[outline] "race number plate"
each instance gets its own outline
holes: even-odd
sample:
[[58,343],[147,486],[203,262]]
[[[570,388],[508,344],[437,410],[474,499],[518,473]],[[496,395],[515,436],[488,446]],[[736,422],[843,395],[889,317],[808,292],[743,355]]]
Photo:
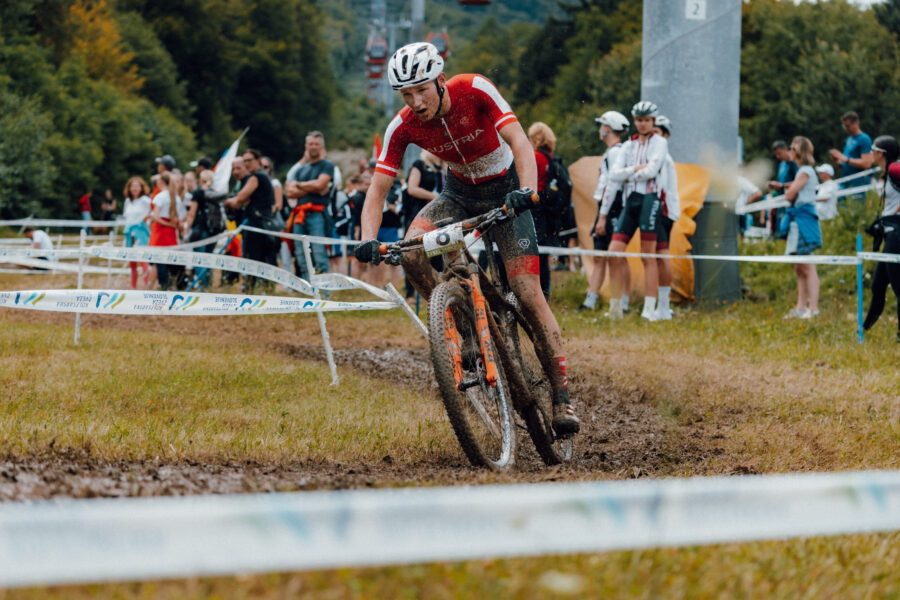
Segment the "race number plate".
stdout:
[[461,223],[455,223],[428,233],[424,234],[423,239],[423,246],[428,257],[437,256],[461,249],[465,247],[464,235]]

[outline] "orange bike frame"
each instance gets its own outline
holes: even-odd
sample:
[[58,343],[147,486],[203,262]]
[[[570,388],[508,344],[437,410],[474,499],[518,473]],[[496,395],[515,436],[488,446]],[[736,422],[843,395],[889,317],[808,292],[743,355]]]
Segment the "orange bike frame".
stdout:
[[453,366],[454,378],[458,390],[463,380],[461,349],[458,332],[456,326],[454,317],[450,309],[446,309],[444,315],[444,325],[445,339]]
[[476,320],[476,326],[486,370],[486,378],[492,387],[495,386],[498,379],[498,374],[490,332],[490,327],[487,312],[487,306],[486,301],[480,289],[480,285],[477,276],[473,276],[469,281]]

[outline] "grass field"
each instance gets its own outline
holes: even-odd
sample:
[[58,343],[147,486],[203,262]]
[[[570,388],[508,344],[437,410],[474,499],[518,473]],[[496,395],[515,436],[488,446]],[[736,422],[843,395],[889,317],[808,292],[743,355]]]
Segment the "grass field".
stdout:
[[[573,465],[546,470],[524,451],[518,472],[493,476],[466,466],[432,387],[423,338],[400,312],[328,315],[329,330],[339,358],[340,386],[331,388],[314,317],[186,318],[86,317],[80,346],[72,345],[72,315],[1,311],[0,323],[0,473],[18,464],[49,473],[39,487],[25,493],[0,475],[0,498],[173,492],[160,485],[135,489],[104,483],[53,487],[68,477],[63,469],[141,474],[143,463],[187,470],[187,479],[227,468],[248,473],[249,482],[238,489],[209,487],[185,493],[346,487],[452,484],[896,468],[900,462],[900,408],[894,299],[864,345],[856,344],[852,269],[823,273],[822,316],[807,322],[783,320],[793,294],[789,265],[745,272],[745,282],[766,300],[679,309],[673,322],[649,324],[632,315],[621,323],[574,311],[584,287],[584,278],[565,274],[555,281],[554,306],[566,337],[572,383],[585,426]],[[900,596],[897,534],[891,534],[463,563],[45,589],[0,591],[0,598],[494,598],[598,597],[635,598],[888,598]],[[34,287],[38,278],[0,276],[3,290]]]

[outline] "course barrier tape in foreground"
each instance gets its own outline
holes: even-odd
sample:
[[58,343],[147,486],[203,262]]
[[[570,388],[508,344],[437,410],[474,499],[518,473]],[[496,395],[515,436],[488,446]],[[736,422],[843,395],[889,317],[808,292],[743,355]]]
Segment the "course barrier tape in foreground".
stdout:
[[15,308],[19,309],[100,314],[200,316],[299,313],[323,311],[386,310],[398,308],[396,302],[344,302],[275,296],[178,292],[128,291],[116,290],[28,290],[0,292],[0,308]]
[[53,585],[73,583],[268,572],[603,551],[891,531],[900,530],[900,472],[859,472],[545,484],[188,497],[72,500],[0,504],[0,586]]

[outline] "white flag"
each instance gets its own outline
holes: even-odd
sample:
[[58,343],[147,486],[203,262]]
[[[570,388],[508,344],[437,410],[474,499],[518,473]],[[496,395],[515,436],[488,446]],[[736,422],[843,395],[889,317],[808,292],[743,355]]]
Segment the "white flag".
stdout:
[[213,192],[225,194],[228,192],[228,185],[231,175],[232,163],[236,156],[241,138],[238,138],[223,154],[213,169],[214,173],[214,178],[212,188]]

